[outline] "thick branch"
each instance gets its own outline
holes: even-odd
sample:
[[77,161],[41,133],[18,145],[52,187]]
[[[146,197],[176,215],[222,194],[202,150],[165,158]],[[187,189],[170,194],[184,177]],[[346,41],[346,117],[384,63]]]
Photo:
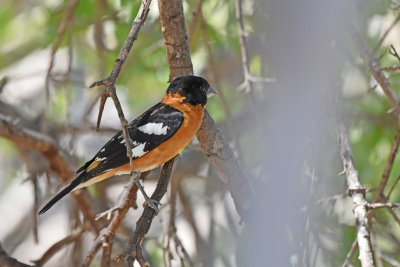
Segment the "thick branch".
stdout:
[[[137,260],[141,266],[149,266],[145,261],[143,257],[142,252],[141,245],[145,236],[150,228],[153,218],[158,214],[153,208],[148,205],[146,205],[141,216],[137,222],[135,231],[133,235],[129,241],[129,247],[122,254],[117,257],[118,260],[122,258],[126,259],[129,266],[133,266],[134,260]],[[157,184],[156,188],[153,193],[150,199],[160,202],[162,198],[166,192],[173,168],[177,158],[179,158],[179,154],[172,159],[164,164],[162,168],[160,177]]]
[[193,66],[191,61],[188,40],[183,13],[182,1],[176,0],[159,0],[158,3],[163,36],[165,45],[167,58],[170,70],[169,82],[180,76],[191,75],[193,74]]
[[[239,164],[232,150],[228,145],[212,119],[206,111],[200,128],[196,135],[207,158],[217,171],[221,180],[227,185],[230,191],[238,212],[243,217],[253,208],[255,201],[255,194],[250,185],[248,177]],[[160,17],[168,62],[170,69],[170,80],[183,75],[189,75],[193,74],[193,69],[191,61],[183,13],[182,3],[178,0],[159,0]]]

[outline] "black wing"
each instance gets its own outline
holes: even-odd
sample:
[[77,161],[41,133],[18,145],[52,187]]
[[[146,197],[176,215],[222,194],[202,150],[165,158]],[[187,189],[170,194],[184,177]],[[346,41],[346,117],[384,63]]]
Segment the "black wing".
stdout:
[[[174,108],[162,103],[158,103],[137,118],[129,124],[128,129],[129,134],[133,146],[132,150],[134,159],[143,155],[150,151],[173,136],[180,127],[183,121],[184,117],[182,112]],[[84,171],[95,161],[100,161],[100,163],[92,169],[87,171],[87,175],[85,175],[85,181],[97,176],[107,171],[123,165],[130,161],[126,155],[126,146],[122,131],[119,131],[116,135],[107,142],[94,157],[78,170],[77,173]]]

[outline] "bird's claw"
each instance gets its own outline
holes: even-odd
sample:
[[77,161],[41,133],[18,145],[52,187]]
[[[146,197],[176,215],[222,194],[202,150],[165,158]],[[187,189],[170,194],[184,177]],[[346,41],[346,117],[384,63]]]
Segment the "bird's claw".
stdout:
[[143,204],[143,207],[146,207],[147,206],[153,209],[156,213],[157,214],[159,210],[158,207],[160,205],[162,205],[157,201],[153,199],[149,198],[148,199],[147,198]]

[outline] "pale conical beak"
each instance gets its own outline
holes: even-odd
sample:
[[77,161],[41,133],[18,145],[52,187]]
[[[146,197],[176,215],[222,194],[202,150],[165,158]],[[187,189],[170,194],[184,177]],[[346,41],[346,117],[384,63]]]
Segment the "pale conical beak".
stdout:
[[218,94],[218,92],[211,86],[210,85],[207,91],[207,98],[209,98],[216,94]]

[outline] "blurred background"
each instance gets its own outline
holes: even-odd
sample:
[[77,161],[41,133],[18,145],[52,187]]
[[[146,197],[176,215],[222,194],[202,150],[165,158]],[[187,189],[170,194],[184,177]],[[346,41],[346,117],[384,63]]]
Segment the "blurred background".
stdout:
[[[382,89],[371,75],[368,64],[360,57],[360,48],[354,43],[348,28],[353,25],[372,56],[379,60],[380,68],[397,95],[399,83],[400,60],[394,51],[400,48],[400,4],[396,0],[366,1],[296,1],[240,0],[246,44],[240,42],[237,7],[231,0],[190,0],[183,2],[187,31],[195,74],[206,78],[220,93],[208,101],[207,108],[247,174],[261,205],[254,214],[242,223],[229,192],[205,158],[198,142],[194,140],[183,153],[170,183],[177,192],[175,221],[177,235],[182,244],[169,245],[168,234],[171,198],[169,189],[162,202],[161,209],[144,241],[145,258],[155,266],[360,266],[357,251],[350,253],[356,234],[355,221],[344,175],[338,176],[342,169],[332,110],[336,99],[340,99],[356,165],[362,185],[367,189],[366,200],[373,202],[391,151],[398,125],[396,113],[387,113],[392,107]],[[101,88],[88,88],[93,82],[107,77],[136,16],[141,1],[113,0],[64,1],[60,0],[1,0],[0,5],[0,120],[11,119],[20,127],[39,132],[53,139],[66,158],[71,169],[75,170],[92,157],[104,143],[120,129],[120,122],[112,100],[107,101],[99,131],[95,131]],[[9,255],[28,265],[40,258],[53,244],[72,233],[82,225],[82,217],[71,197],[65,198],[47,213],[36,220],[35,209],[41,206],[63,186],[60,179],[52,172],[46,159],[34,151],[23,149],[10,139],[0,137],[0,245]],[[168,85],[169,72],[159,18],[157,1],[153,1],[146,22],[143,26],[117,81],[117,90],[126,118],[130,121],[161,99]],[[377,266],[400,266],[400,215],[396,209],[379,209],[369,223]],[[78,266],[86,256],[96,236],[90,231],[85,231],[72,242],[63,246],[43,266]],[[120,200],[129,177],[119,176],[87,188],[98,213],[114,206]],[[112,257],[124,249],[142,210],[143,197],[138,193],[138,208],[129,211],[115,237]],[[387,198],[380,201],[399,202],[400,194],[396,189],[400,168],[399,159],[395,158],[384,193]],[[159,176],[158,169],[151,172],[144,183],[146,192],[152,192]],[[100,266],[101,256],[99,251],[91,266]],[[247,62],[243,62],[244,50],[247,55]],[[72,9],[72,18],[66,19]],[[113,266],[123,266],[113,261]]]

